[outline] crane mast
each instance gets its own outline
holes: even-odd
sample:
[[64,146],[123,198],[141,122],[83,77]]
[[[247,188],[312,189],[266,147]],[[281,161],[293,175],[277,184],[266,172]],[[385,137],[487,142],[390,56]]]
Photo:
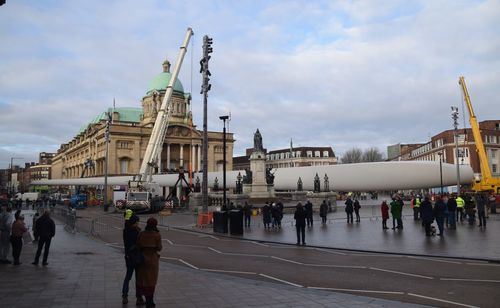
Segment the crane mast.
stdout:
[[141,211],[151,210],[152,211],[160,210],[163,206],[157,196],[159,195],[159,187],[157,183],[153,183],[152,178],[154,171],[158,164],[158,158],[162,150],[172,111],[170,100],[172,96],[175,82],[177,79],[190,39],[193,34],[193,30],[188,27],[183,43],[181,47],[162,101],[152,131],[138,174],[128,183],[127,198],[126,207],[134,210]]
[[487,191],[492,190],[498,192],[500,188],[500,179],[492,177],[492,175],[487,157],[486,152],[475,113],[474,112],[465,82],[464,76],[459,76],[459,84],[461,87],[468,110],[469,114],[469,119],[479,158],[480,163],[481,177],[480,181],[476,181],[473,185],[473,190],[478,191]]

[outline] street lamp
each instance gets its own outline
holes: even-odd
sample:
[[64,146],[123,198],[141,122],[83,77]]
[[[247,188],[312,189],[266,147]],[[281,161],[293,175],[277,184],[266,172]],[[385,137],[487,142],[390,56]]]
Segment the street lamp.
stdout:
[[454,130],[455,146],[456,170],[457,176],[457,195],[460,194],[460,177],[459,162],[458,141],[458,107],[455,106],[451,106],[452,113],[451,113],[453,121]]
[[227,210],[226,197],[226,120],[230,119],[229,118],[229,117],[230,116],[226,115],[224,116],[220,116],[219,119],[223,121],[223,171],[223,208]]
[[108,211],[109,204],[108,203],[108,165],[109,145],[109,141],[110,125],[112,120],[112,116],[110,112],[106,112],[106,119],[105,140],[106,144],[105,153],[105,173],[104,182],[103,203],[104,211]]
[[17,159],[20,160],[25,158],[17,157],[11,157],[10,170],[10,191],[11,197],[14,192],[13,174],[13,161]]
[[440,183],[441,195],[443,195],[443,185],[442,168],[442,158],[443,152],[438,152],[439,158],[440,175]]

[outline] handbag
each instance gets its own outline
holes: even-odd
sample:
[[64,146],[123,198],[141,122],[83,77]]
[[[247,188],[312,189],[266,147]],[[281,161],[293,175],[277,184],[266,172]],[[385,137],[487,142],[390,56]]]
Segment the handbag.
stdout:
[[145,262],[145,258],[142,252],[137,246],[133,246],[130,250],[129,252],[129,256],[132,263],[135,267],[137,267],[143,265]]

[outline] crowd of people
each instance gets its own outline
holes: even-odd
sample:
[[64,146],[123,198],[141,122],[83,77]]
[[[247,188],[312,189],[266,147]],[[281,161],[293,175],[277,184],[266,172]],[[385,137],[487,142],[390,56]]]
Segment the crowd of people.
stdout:
[[[3,205],[0,215],[0,264],[12,264],[16,266],[21,265],[20,258],[24,242],[24,237],[28,231],[23,213],[21,209],[16,210],[15,214],[12,214],[12,207],[9,205]],[[55,224],[51,217],[49,210],[44,210],[42,216],[34,214],[32,227],[33,233],[33,243],[38,245],[34,260],[33,265],[38,265],[42,250],[44,250],[42,265],[47,267],[51,240],[55,235]],[[9,252],[12,247],[12,262],[9,258]]]

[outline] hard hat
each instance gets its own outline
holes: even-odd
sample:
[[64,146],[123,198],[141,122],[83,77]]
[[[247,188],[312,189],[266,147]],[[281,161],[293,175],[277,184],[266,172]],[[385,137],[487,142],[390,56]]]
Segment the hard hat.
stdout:
[[131,209],[127,209],[125,212],[125,220],[129,220],[132,216],[133,215],[133,211]]

